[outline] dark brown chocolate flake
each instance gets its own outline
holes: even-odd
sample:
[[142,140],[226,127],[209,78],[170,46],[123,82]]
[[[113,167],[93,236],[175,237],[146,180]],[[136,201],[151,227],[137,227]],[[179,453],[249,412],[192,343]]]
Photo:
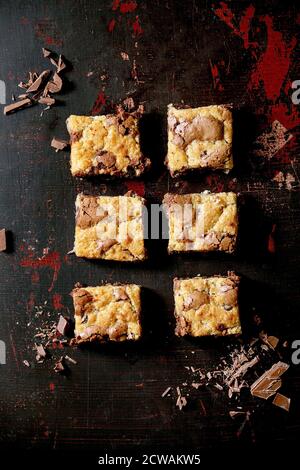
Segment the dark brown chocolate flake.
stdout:
[[289,411],[291,399],[279,393],[276,393],[272,403],[276,406],[281,408],[285,410],[285,411]]
[[4,107],[4,114],[6,115],[14,112],[29,106],[33,104],[31,100],[32,99],[27,98],[20,101],[18,101]]
[[84,312],[85,305],[93,300],[93,296],[86,290],[83,288],[75,288],[72,292],[73,299],[74,301],[75,315],[78,315],[83,316]]
[[289,367],[289,365],[280,361],[275,364],[260,377],[251,385],[251,394],[260,398],[267,399],[276,393],[276,392],[281,386],[281,381],[280,377]]
[[7,248],[6,235],[6,231],[5,229],[1,229],[0,232],[0,252],[2,252],[6,250]]
[[69,146],[69,142],[65,140],[54,137],[51,142],[51,148],[52,146],[55,150],[57,152],[61,150],[63,150]]

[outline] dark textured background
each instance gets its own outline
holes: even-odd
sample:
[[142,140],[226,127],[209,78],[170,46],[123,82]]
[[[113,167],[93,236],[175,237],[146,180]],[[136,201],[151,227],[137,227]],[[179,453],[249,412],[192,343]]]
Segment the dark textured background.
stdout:
[[[291,82],[300,78],[296,58],[300,51],[296,35],[300,17],[297,2],[267,1],[237,1],[225,2],[159,0],[131,2],[84,0],[51,0],[41,2],[31,1],[0,2],[0,78],[6,82],[8,103],[12,93],[18,94],[17,82],[26,78],[27,71],[48,68],[48,62],[40,56],[42,45],[63,54],[74,67],[64,75],[69,80],[65,92],[59,96],[60,104],[40,117],[41,107],[37,106],[0,119],[0,226],[10,230],[10,253],[0,253],[1,284],[0,337],[7,345],[7,364],[0,366],[0,439],[3,450],[13,445],[20,449],[112,451],[157,449],[161,452],[178,448],[200,449],[214,447],[239,448],[242,444],[299,440],[300,422],[299,392],[300,388],[300,370],[294,365],[284,378],[286,392],[292,399],[291,412],[287,414],[267,404],[253,421],[252,431],[239,439],[236,434],[240,424],[229,417],[230,403],[219,392],[200,390],[181,413],[175,406],[175,399],[160,397],[166,387],[183,383],[187,377],[184,365],[210,369],[226,351],[227,341],[193,341],[173,337],[171,277],[223,273],[232,268],[244,277],[244,307],[242,313],[246,336],[252,333],[253,308],[263,317],[269,333],[292,339],[299,337],[300,290],[299,285],[300,242],[299,157],[299,107],[291,104]],[[75,195],[80,190],[93,193],[122,194],[133,188],[150,201],[159,202],[166,191],[234,190],[241,193],[241,247],[236,257],[166,256],[165,242],[150,242],[150,260],[142,265],[122,265],[89,261],[65,255],[73,245]],[[103,281],[139,282],[146,287],[145,341],[139,346],[66,351],[78,361],[68,378],[57,376],[52,370],[53,360],[41,365],[34,362],[33,337],[39,324],[57,318],[59,312],[72,315],[70,292],[76,281],[94,285]],[[66,137],[65,120],[69,114],[105,113],[129,96],[138,104],[143,103],[146,109],[144,146],[154,162],[154,170],[141,182],[80,181],[70,177],[68,152],[55,153],[49,146],[52,136]],[[236,108],[235,131],[236,168],[230,175],[208,174],[172,181],[164,168],[166,105],[183,101],[190,106],[232,102]],[[293,133],[294,138],[270,161],[251,158],[251,142],[277,118]],[[276,254],[267,253],[267,242],[272,224],[276,224]],[[279,171],[283,174],[282,188],[273,178]],[[22,365],[25,358],[32,363],[31,369]],[[286,175],[292,175],[291,186],[286,184]],[[122,59],[120,52],[128,53],[129,61]]]

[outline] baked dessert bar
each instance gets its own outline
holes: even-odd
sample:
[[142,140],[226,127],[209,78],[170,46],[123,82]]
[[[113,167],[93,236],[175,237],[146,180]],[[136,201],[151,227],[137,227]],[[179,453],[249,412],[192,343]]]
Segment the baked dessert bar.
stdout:
[[175,333],[179,336],[190,335],[196,337],[212,335],[228,335],[241,333],[241,327],[239,318],[238,293],[239,277],[230,271],[227,277],[216,276],[214,277],[197,277],[186,279],[174,279],[174,292],[175,306],[176,328]]
[[194,108],[179,109],[170,104],[168,107],[168,150],[166,162],[172,177],[174,177],[193,169],[201,169],[222,170],[227,173],[233,168],[232,147],[232,117],[231,106],[227,105],[216,105]]
[[201,193],[188,194],[184,195],[171,194],[169,193],[164,196],[163,202],[169,221],[169,238],[168,249],[169,253],[176,252],[200,251],[199,252],[219,251],[231,253],[235,250],[236,245],[238,225],[237,208],[237,195],[233,192],[213,193],[206,191]]
[[140,321],[141,309],[141,290],[140,286],[132,284],[120,285],[107,284],[102,286],[94,287],[75,287],[72,292],[75,314],[75,343],[79,343],[99,341],[101,342],[110,341],[138,340],[141,335],[141,325]]
[[106,175],[122,177],[133,177],[140,176],[150,165],[150,160],[144,157],[140,148],[139,123],[139,113],[132,113],[120,112],[116,115],[82,116],[71,115],[67,120],[67,128],[70,135],[71,153],[71,172],[73,176],[81,177],[95,175]]
[[129,192],[123,196],[98,196],[88,196],[81,193],[76,197],[76,218],[74,251],[77,257],[81,257],[122,261],[143,261],[146,257],[146,253],[144,241],[143,212],[145,201],[142,197],[136,195],[132,192]]

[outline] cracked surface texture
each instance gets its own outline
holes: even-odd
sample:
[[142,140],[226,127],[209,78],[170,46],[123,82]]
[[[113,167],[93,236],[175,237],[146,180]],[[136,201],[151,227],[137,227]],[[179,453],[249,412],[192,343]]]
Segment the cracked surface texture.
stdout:
[[144,199],[130,192],[123,196],[100,196],[98,197],[79,194],[76,199],[76,221],[74,249],[76,256],[82,257],[121,261],[143,261],[146,257],[146,252],[144,243],[143,220],[143,215]]
[[113,341],[136,340],[140,338],[141,334],[140,313],[141,313],[140,286],[132,284],[124,285],[116,285],[108,284],[103,286],[93,287],[77,287],[72,292],[75,314],[75,339],[76,343],[90,342],[95,341]]
[[169,221],[169,235],[168,252],[195,251],[203,252],[212,251],[222,251],[231,253],[235,250],[238,226],[237,209],[237,198],[236,194],[232,192],[216,193],[203,192],[183,195],[172,194],[168,193],[164,197],[163,203],[166,209]]
[[108,175],[112,176],[129,177],[138,176],[142,174],[146,168],[150,166],[150,161],[142,155],[140,147],[140,142],[138,126],[139,118],[138,114],[121,112],[116,115],[84,116],[71,115],[67,120],[67,128],[70,135],[71,149],[71,171],[73,176]]
[[166,162],[172,177],[193,169],[203,169],[222,170],[227,173],[233,167],[232,150],[232,114],[230,106],[222,105],[216,105],[204,107],[181,109],[177,109],[172,105],[168,105],[168,150]]
[[187,279],[174,279],[174,294],[175,306],[176,328],[175,333],[179,336],[190,335],[195,337],[213,335],[228,335],[241,333],[241,329],[239,317],[238,298],[238,293],[239,277],[230,272],[227,277],[198,277]]

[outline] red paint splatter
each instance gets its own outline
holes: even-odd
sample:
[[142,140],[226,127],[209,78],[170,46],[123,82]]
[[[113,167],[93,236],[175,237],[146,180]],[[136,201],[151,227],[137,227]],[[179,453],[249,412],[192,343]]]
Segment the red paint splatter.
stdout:
[[281,89],[288,73],[290,66],[292,52],[296,45],[296,38],[292,38],[288,44],[284,41],[282,33],[273,29],[273,20],[270,16],[260,17],[260,19],[266,24],[267,36],[267,44],[265,52],[261,56],[258,61],[256,67],[252,72],[249,84],[249,89],[254,90],[263,85],[267,99],[274,101],[279,97]]
[[56,293],[55,293],[52,298],[53,309],[54,308],[56,310],[60,310],[64,307],[62,303],[61,304],[62,296],[60,294]]
[[116,20],[115,19],[111,19],[109,23],[108,24],[108,31],[111,32],[114,30],[116,24]]
[[49,385],[49,389],[52,393],[55,389],[55,384],[52,382],[50,382]]
[[38,283],[40,279],[39,273],[36,271],[34,271],[31,276],[31,282],[34,284]]
[[220,7],[215,9],[216,15],[223,21],[232,29],[233,33],[242,39],[244,44],[245,49],[248,49],[250,46],[255,47],[259,46],[257,42],[251,42],[249,39],[250,25],[255,13],[255,8],[251,5],[246,8],[245,12],[241,18],[238,26],[235,25],[235,16],[229,7],[225,2],[220,2]]
[[128,191],[132,191],[142,197],[145,195],[145,187],[144,182],[140,181],[128,181],[125,183]]
[[[255,9],[252,5],[248,6],[238,24],[234,14],[225,2],[220,2],[219,7],[215,9],[216,15],[229,26],[233,33],[242,38],[245,49],[249,49],[251,56],[255,61],[247,88],[250,93],[256,92],[261,90],[265,93],[261,96],[264,101],[266,97],[271,103],[266,107],[265,103],[258,112],[267,116],[270,123],[278,119],[288,130],[300,124],[300,119],[298,110],[289,103],[277,103],[281,93],[288,98],[291,81],[288,76],[292,58],[292,54],[297,42],[295,36],[289,41],[285,40],[282,33],[274,29],[273,18],[269,15],[262,15],[257,18],[262,27],[255,27],[252,32],[259,33],[264,26],[266,33],[266,45],[257,42],[248,40],[251,27],[251,23],[254,17]],[[265,49],[260,54],[263,47]]]
[[27,302],[27,310],[30,311],[34,308],[35,304],[35,296],[33,292],[30,292],[30,294],[29,298]]
[[61,261],[59,252],[52,252],[47,255],[40,258],[34,258],[32,252],[27,258],[23,258],[20,262],[20,266],[23,267],[39,268],[44,267],[50,267],[53,271],[53,275],[52,282],[48,290],[49,292],[53,289],[55,281],[57,280],[58,275],[61,265]]
[[139,17],[137,15],[136,18],[132,25],[133,32],[135,36],[138,36],[142,34],[143,32],[143,30],[141,26],[139,21]]
[[106,98],[103,90],[102,89],[99,93],[93,106],[91,112],[92,115],[96,115],[99,114],[102,108],[106,103]]
[[217,65],[212,63],[210,59],[210,64],[211,72],[213,80],[213,85],[215,90],[216,89],[218,91],[223,91],[224,89],[224,88],[221,82],[218,66]]
[[134,1],[128,1],[120,4],[120,11],[123,15],[124,14],[135,11],[137,7],[137,3]]
[[299,125],[300,125],[300,117],[298,111],[295,107],[291,105],[289,110],[288,104],[283,103],[273,104],[270,108],[269,106],[268,116],[270,121],[278,120],[283,126],[290,130]]
[[56,44],[56,40],[50,36],[46,36],[45,39],[46,46],[47,45],[54,45]]

